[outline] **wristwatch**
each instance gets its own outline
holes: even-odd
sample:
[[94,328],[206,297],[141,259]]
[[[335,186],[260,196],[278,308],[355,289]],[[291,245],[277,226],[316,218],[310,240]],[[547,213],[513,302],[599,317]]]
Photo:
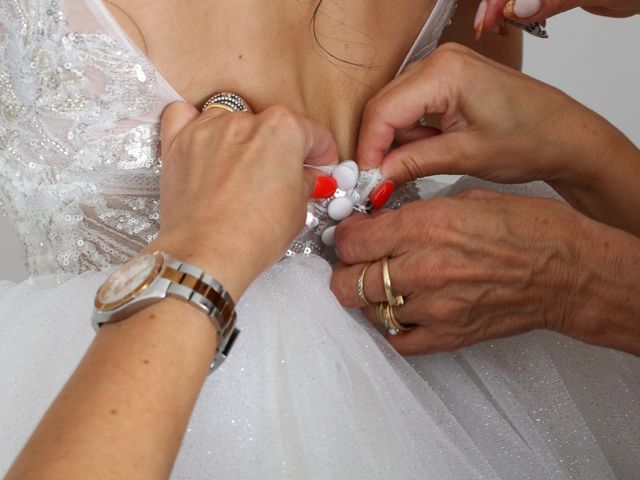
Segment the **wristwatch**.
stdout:
[[178,260],[163,252],[138,255],[115,270],[97,292],[95,299],[95,308],[92,323],[97,332],[103,324],[123,321],[143,309],[170,297],[185,301],[208,315],[218,335],[218,347],[211,371],[219,367],[227,357],[239,333],[235,326],[237,317],[234,301],[218,281],[198,268]]

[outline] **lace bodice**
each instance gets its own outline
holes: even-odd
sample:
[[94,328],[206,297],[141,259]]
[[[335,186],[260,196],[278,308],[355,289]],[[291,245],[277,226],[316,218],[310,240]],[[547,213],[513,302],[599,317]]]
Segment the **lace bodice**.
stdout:
[[[159,229],[159,118],[166,104],[181,99],[142,54],[129,42],[99,0],[4,0],[0,5],[0,183],[0,201],[24,245],[28,270],[33,275],[65,272],[78,273],[90,269],[103,269],[127,260],[153,239]],[[288,255],[322,253],[317,225],[326,225],[322,209],[309,205],[316,218],[297,240]],[[401,192],[396,204],[416,195],[410,188]]]

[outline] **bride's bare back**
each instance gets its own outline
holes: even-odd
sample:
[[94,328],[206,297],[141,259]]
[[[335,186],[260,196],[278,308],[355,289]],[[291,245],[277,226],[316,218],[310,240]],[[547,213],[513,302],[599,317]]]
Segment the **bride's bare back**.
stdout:
[[257,112],[273,104],[285,104],[299,113],[315,119],[332,129],[344,158],[353,156],[361,112],[366,100],[393,77],[435,4],[435,0],[356,1],[336,0],[313,1],[275,0],[245,0],[187,1],[112,0],[106,4],[128,34],[146,54],[172,86],[190,103],[200,106],[213,92],[229,90],[244,95]]

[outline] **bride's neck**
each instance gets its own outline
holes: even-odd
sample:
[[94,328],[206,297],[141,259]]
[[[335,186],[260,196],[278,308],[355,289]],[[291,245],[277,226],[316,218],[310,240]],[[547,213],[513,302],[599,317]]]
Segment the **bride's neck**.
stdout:
[[299,2],[294,0],[246,0],[186,1],[111,0],[110,9],[130,37],[146,54],[164,76],[187,101],[200,106],[214,91],[228,90],[240,93],[259,111],[273,104],[283,104],[326,125],[335,134],[343,157],[352,157],[362,109],[366,100],[392,77],[430,12],[431,0],[398,0],[393,2],[364,0],[349,1],[333,0]]

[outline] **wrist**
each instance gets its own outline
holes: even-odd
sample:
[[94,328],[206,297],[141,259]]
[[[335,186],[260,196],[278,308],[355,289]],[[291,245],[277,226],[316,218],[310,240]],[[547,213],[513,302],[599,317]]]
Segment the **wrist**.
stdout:
[[640,198],[634,203],[634,199],[640,179],[640,151],[626,136],[604,119],[582,106],[584,112],[576,117],[574,123],[582,127],[563,148],[558,148],[561,158],[556,161],[563,166],[554,177],[547,181],[568,203],[591,218],[638,233],[640,226],[634,224],[637,208],[640,204]]
[[588,343],[617,349],[640,355],[640,272],[637,267],[640,263],[640,239],[623,231],[584,218],[581,230],[576,237],[576,266],[571,288],[567,293],[567,305],[565,321],[557,328],[560,332]]
[[215,278],[231,296],[236,303],[260,272],[248,251],[244,253],[238,245],[217,245],[212,243],[204,244],[198,241],[196,234],[187,239],[181,236],[167,235],[161,233],[154,241],[144,248],[142,252],[162,251],[183,262],[194,265]]

